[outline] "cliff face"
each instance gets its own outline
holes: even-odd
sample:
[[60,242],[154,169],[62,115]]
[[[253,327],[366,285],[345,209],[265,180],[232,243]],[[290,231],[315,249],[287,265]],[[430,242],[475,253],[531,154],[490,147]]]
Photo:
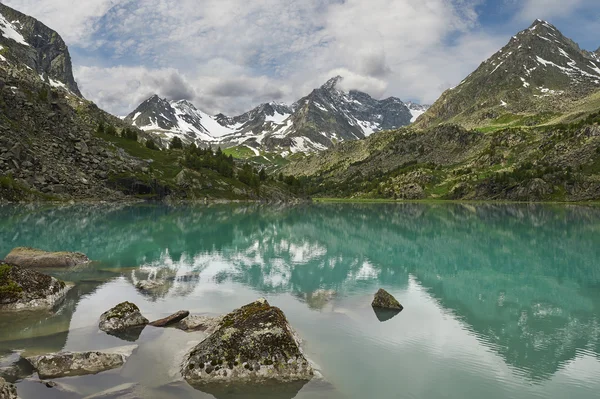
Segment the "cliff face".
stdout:
[[21,13],[1,3],[0,4],[0,44],[4,49],[4,57],[18,60],[34,70],[52,84],[59,86],[63,84],[72,92],[78,96],[82,97],[73,75],[71,59],[67,46],[59,34],[34,18]]

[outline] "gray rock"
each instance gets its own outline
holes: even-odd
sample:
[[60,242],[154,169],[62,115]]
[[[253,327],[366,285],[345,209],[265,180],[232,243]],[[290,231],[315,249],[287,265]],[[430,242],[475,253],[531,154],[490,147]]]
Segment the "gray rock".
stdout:
[[28,357],[27,359],[37,371],[40,379],[53,378],[57,378],[95,374],[105,371],[121,367],[137,347],[136,345],[132,345],[103,351],[85,352],[63,352],[32,357]]
[[59,268],[72,267],[87,263],[91,260],[85,255],[78,252],[50,252],[38,249],[23,247],[19,247],[14,249],[6,256],[5,261],[12,264],[26,268]]
[[176,313],[165,318],[154,321],[148,324],[151,326],[158,327],[164,327],[175,324],[183,320],[189,316],[190,312],[188,311],[180,311]]
[[223,319],[223,316],[212,317],[210,316],[203,316],[193,315],[184,319],[175,325],[175,328],[188,332],[202,331],[210,335],[216,330]]
[[376,308],[391,309],[401,310],[404,308],[393,296],[383,289],[379,289],[379,290],[375,295],[374,299],[372,303],[372,307]]
[[123,302],[101,315],[99,326],[100,330],[109,333],[124,333],[131,329],[137,329],[142,328],[150,322],[141,313],[139,309],[135,304],[128,302]]
[[1,377],[0,378],[0,399],[18,399],[17,393],[15,385],[12,384],[7,382]]
[[0,310],[27,310],[51,308],[64,299],[67,293],[72,286],[50,276],[31,270],[22,268],[18,266],[0,262],[0,298]]
[[263,298],[228,314],[223,318],[216,331],[189,352],[182,365],[181,372],[185,380],[192,385],[199,386],[210,384],[247,383],[251,384],[270,381],[286,382],[310,380],[314,374],[312,367],[301,351],[298,338],[290,326],[283,312],[278,308],[272,306]]

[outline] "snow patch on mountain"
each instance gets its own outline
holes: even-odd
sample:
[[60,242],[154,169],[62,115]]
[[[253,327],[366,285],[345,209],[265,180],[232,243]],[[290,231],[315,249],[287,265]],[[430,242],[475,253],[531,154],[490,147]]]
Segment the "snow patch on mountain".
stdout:
[[20,34],[16,26],[21,23],[18,21],[9,22],[1,13],[0,15],[0,34],[4,37],[13,40],[18,43],[27,46],[31,46],[25,40],[21,33]]

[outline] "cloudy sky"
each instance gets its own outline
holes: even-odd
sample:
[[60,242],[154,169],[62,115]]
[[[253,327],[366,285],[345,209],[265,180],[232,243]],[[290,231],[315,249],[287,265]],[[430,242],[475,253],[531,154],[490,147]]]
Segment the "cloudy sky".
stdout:
[[76,78],[84,95],[117,116],[126,114],[154,92],[170,99],[188,99],[207,112],[238,114],[266,101],[293,102],[337,74],[344,76],[346,88],[363,90],[377,98],[391,96],[430,104],[446,89],[455,85],[509,40],[512,35],[529,26],[537,17],[548,20],[587,50],[596,50],[600,44],[600,5],[598,0],[176,0],[0,0],[8,5],[37,18],[60,33],[70,47]]

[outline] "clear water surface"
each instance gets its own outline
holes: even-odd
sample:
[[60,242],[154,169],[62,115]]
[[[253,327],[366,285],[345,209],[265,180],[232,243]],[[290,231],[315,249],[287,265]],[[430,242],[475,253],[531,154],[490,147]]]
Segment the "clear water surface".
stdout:
[[[600,208],[582,206],[437,204],[327,204],[286,207],[247,205],[189,206],[174,207],[148,205],[0,206],[0,258],[17,246],[31,246],[51,250],[84,251],[96,263],[75,271],[51,271],[53,275],[77,284],[63,304],[52,313],[0,314],[0,363],[16,358],[12,350],[24,351],[23,356],[57,351],[104,349],[130,344],[97,330],[99,315],[124,299],[136,303],[148,319],[159,318],[185,308],[195,314],[222,314],[263,296],[283,311],[303,339],[306,355],[317,364],[324,379],[257,392],[217,392],[217,398],[489,398],[597,398],[600,385]],[[210,398],[214,395],[194,390],[180,380],[177,370],[185,351],[203,338],[202,334],[147,327],[138,340],[139,348],[122,369],[93,376],[59,379],[60,387],[48,389],[31,378],[17,383],[21,398],[80,398],[123,383],[136,383],[134,398]],[[396,296],[406,310],[382,323],[370,306],[373,294],[381,286]],[[136,291],[134,282],[149,278],[167,278],[165,289],[150,296]]]

